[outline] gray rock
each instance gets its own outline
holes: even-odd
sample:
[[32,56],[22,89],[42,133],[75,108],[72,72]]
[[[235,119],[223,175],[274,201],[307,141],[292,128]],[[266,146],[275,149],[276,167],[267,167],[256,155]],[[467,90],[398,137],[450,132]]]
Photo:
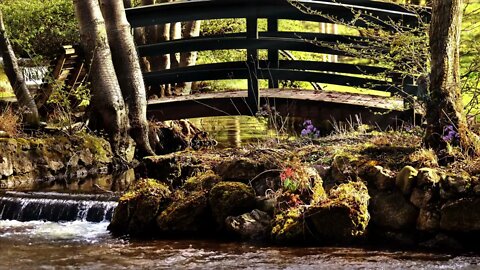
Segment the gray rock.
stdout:
[[418,208],[422,208],[426,206],[427,204],[433,200],[434,195],[434,191],[430,188],[423,189],[419,188],[414,188],[410,197],[410,202]]
[[378,226],[394,229],[407,229],[412,228],[415,226],[418,215],[418,209],[413,205],[399,192],[394,192],[390,193],[380,192],[372,197],[370,207],[371,222]]
[[417,186],[421,187],[428,186],[432,186],[436,185],[440,182],[441,178],[439,174],[436,169],[426,168],[422,168],[418,171],[417,180]]
[[410,166],[405,166],[397,175],[395,185],[401,190],[403,194],[408,195],[411,193],[413,188],[415,184],[416,178],[418,171],[414,168]]
[[230,231],[234,233],[239,235],[242,239],[255,240],[262,240],[267,239],[271,230],[271,217],[265,212],[261,211],[257,209],[253,209],[250,213],[246,213],[236,217],[230,216],[226,218],[225,223],[226,228]]
[[0,156],[0,178],[5,177],[11,176],[14,172],[13,166],[12,162],[10,158],[6,156]]
[[440,214],[438,211],[426,209],[420,209],[420,212],[417,220],[417,224],[416,228],[421,231],[435,231],[439,229],[440,225]]
[[480,230],[480,198],[464,198],[446,203],[441,209],[441,213],[440,228],[447,231],[464,232],[469,232],[476,231]]
[[453,250],[451,249],[458,250],[463,249],[463,248],[462,244],[457,241],[456,239],[445,234],[439,233],[433,238],[423,243],[420,243],[420,245],[427,248],[442,249],[446,249]]

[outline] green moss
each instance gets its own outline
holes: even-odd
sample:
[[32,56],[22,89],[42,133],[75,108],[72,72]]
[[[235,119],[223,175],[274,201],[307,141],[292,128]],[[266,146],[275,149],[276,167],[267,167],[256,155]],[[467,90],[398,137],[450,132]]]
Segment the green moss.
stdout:
[[105,140],[87,133],[80,133],[82,134],[77,134],[79,141],[82,142],[84,147],[90,149],[91,153],[94,155],[96,160],[100,162],[107,163],[111,161],[111,150],[109,143]]
[[213,186],[218,183],[222,181],[221,177],[214,173],[213,171],[209,170],[210,171],[203,172],[196,175],[187,179],[183,187],[184,190],[191,191],[208,190],[212,189]]
[[304,230],[303,221],[302,208],[291,208],[282,213],[276,215],[273,222],[273,226],[271,234],[272,238],[275,242],[286,243],[296,242],[294,241],[301,240],[304,236]]
[[130,201],[135,199],[140,196],[147,197],[152,197],[154,198],[159,197],[164,198],[170,196],[171,192],[167,186],[161,183],[154,179],[142,179],[137,182],[133,187],[120,198],[120,201]]
[[245,213],[253,209],[255,202],[254,190],[248,185],[238,182],[220,182],[211,189],[209,196],[209,202],[214,216],[219,226],[223,226],[226,217],[238,215]]

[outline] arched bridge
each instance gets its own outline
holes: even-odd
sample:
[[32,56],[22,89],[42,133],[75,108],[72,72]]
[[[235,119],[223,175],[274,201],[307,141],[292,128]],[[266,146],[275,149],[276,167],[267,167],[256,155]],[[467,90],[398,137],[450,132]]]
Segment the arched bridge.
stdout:
[[[390,45],[381,39],[356,35],[281,31],[278,20],[293,20],[309,22],[329,23],[343,21],[359,27],[374,28],[381,35],[416,28],[421,20],[429,20],[429,9],[415,10],[391,3],[365,0],[187,0],[126,9],[127,18],[133,28],[197,20],[207,20],[237,18],[244,19],[246,32],[186,38],[138,46],[139,57],[151,57],[191,51],[245,50],[244,60],[218,63],[212,63],[144,73],[145,83],[149,86],[190,82],[240,79],[247,80],[248,90],[220,91],[195,95],[165,97],[149,101],[148,110],[150,117],[160,120],[222,115],[253,115],[261,108],[274,108],[282,114],[325,119],[348,117],[353,114],[362,114],[363,118],[377,120],[377,112],[386,113],[379,118],[404,116],[406,109],[404,99],[418,93],[413,77],[391,73],[377,59],[364,59],[346,47],[357,51],[366,50],[380,54],[390,54]],[[321,91],[323,90],[280,89],[279,84],[283,80],[299,81],[343,87],[347,86],[384,92],[384,96]],[[281,52],[297,51],[340,56],[345,61],[335,62],[282,58]],[[260,89],[261,80],[268,81],[268,88]]]

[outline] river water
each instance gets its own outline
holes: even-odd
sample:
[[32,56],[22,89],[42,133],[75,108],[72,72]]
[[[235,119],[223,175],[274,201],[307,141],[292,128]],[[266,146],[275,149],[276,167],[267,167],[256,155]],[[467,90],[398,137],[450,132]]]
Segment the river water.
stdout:
[[[109,198],[90,197],[76,194],[66,198],[57,192],[62,188],[56,187],[55,192],[37,193],[27,196],[19,193],[15,193],[0,199],[0,269],[178,269],[480,269],[480,254],[445,254],[422,252],[357,248],[318,248],[265,246],[248,243],[239,243],[199,240],[149,240],[137,241],[115,238],[108,233],[107,228],[113,205]],[[268,128],[266,123],[254,118],[226,117],[203,120],[197,120],[197,124],[206,129],[225,147],[236,147],[274,136],[276,132]],[[115,181],[91,182],[113,191],[122,190]],[[95,185],[87,183],[73,189],[77,193]],[[68,213],[60,208],[62,204],[67,206]]]
[[106,231],[107,222],[95,223],[80,221],[58,223],[38,221],[23,222],[13,221],[0,221],[0,269],[479,269],[480,257],[472,255],[454,255],[423,252],[413,252],[373,250],[358,248],[320,248],[268,247],[245,243],[233,243],[213,241],[190,240],[172,241],[131,241],[114,238]]

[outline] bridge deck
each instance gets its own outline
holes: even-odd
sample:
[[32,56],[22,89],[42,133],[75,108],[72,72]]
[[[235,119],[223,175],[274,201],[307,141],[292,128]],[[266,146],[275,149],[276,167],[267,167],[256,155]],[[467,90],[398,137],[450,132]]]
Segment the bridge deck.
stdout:
[[[292,89],[266,89],[260,91],[261,95],[261,105],[268,105],[271,107],[275,107],[276,111],[282,115],[317,118],[323,118],[327,120],[347,118],[355,114],[375,114],[375,112],[390,113],[399,115],[404,113],[404,99],[361,94]],[[185,96],[165,97],[148,101],[148,110],[150,118],[154,118],[157,120],[170,120],[197,117],[232,115],[249,115],[251,112],[247,104],[247,91],[227,91],[196,94]]]

